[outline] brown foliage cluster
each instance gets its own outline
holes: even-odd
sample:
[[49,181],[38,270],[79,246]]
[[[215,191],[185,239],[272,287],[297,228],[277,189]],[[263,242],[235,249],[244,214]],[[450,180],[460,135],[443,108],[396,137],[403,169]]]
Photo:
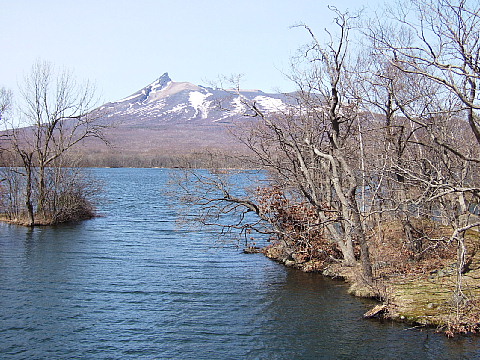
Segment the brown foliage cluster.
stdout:
[[272,240],[274,243],[281,240],[286,246],[286,250],[296,263],[301,264],[312,260],[318,262],[325,263],[330,262],[335,259],[341,258],[341,253],[336,243],[327,239],[323,226],[317,220],[317,215],[314,208],[306,202],[297,200],[290,198],[277,186],[258,188],[256,192],[258,203],[262,213],[268,214],[270,221],[278,231]]
[[52,221],[55,223],[62,223],[79,221],[93,218],[96,214],[95,209],[91,201],[86,198],[81,193],[72,191],[68,193],[62,194],[59,199],[60,204],[59,205],[60,209],[55,212],[52,217]]

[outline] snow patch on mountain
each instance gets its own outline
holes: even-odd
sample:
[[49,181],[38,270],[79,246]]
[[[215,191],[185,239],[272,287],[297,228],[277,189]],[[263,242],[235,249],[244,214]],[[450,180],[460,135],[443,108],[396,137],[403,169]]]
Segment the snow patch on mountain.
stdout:
[[165,110],[165,114],[175,113],[179,113],[183,111],[188,108],[188,105],[186,104],[179,104],[173,107],[173,108],[166,111]]
[[205,119],[208,117],[208,113],[211,102],[212,101],[206,101],[206,99],[212,95],[211,93],[207,93],[205,94],[197,91],[193,91],[189,93],[189,101],[191,105],[195,110],[194,118],[198,116],[200,114],[203,119]]
[[263,109],[264,109],[268,112],[276,112],[283,111],[287,108],[286,107],[285,103],[280,99],[264,96],[255,96],[254,101],[259,103]]
[[233,107],[233,112],[236,114],[244,114],[246,110],[246,106],[241,96],[238,96],[234,98],[231,103]]
[[172,82],[168,74],[169,73],[164,73],[163,75],[151,84],[150,85],[150,91],[154,93],[166,87]]

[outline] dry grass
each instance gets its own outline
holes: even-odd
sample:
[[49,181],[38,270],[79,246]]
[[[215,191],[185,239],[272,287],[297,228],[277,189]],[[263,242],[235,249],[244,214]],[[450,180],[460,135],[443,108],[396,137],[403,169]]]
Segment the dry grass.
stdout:
[[[378,281],[383,284],[384,292],[384,300],[387,305],[386,317],[393,319],[404,321],[415,324],[438,328],[451,336],[456,333],[477,332],[480,328],[480,254],[479,250],[480,240],[479,232],[471,231],[466,235],[466,243],[468,251],[467,260],[470,264],[467,271],[462,278],[462,289],[467,301],[458,302],[454,295],[456,287],[456,244],[447,241],[451,231],[447,228],[425,223],[426,230],[435,240],[423,245],[430,250],[423,253],[421,257],[417,257],[402,244],[402,231],[399,225],[391,224],[383,230],[381,236],[372,237],[373,248],[373,257],[375,273]],[[442,238],[446,241],[437,240]]]

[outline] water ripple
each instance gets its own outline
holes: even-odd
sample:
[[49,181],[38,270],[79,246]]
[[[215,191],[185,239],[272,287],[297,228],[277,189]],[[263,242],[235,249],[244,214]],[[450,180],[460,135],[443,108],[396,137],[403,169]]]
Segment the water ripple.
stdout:
[[214,245],[215,233],[181,229],[176,222],[177,206],[159,190],[168,182],[168,171],[160,169],[104,169],[93,171],[105,181],[108,201],[104,202],[100,210],[104,216],[81,224],[31,230],[0,223],[0,358],[5,359],[338,359],[479,358],[479,339],[469,338],[453,342],[429,332],[421,333],[406,331],[400,326],[361,320],[361,315],[370,305],[346,294],[345,288],[341,283],[329,281],[318,276],[289,270],[258,255],[246,255],[233,247]]

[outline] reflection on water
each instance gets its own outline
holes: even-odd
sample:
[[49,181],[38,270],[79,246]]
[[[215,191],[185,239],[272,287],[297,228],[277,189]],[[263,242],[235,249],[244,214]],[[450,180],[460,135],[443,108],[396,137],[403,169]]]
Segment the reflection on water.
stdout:
[[168,170],[154,169],[104,169],[95,171],[97,176],[105,179],[108,196],[101,209],[104,216],[79,224],[45,228],[26,229],[14,226],[0,225],[0,352],[2,359],[255,359],[470,359],[480,358],[480,343],[478,338],[460,337],[451,340],[430,331],[420,332],[406,329],[402,325],[363,320],[362,315],[372,304],[347,295],[343,283],[324,279],[318,275],[289,270],[258,255],[245,255],[235,248],[213,246],[216,235],[212,230],[201,232],[179,228],[176,223],[177,208],[161,191],[167,181]]

